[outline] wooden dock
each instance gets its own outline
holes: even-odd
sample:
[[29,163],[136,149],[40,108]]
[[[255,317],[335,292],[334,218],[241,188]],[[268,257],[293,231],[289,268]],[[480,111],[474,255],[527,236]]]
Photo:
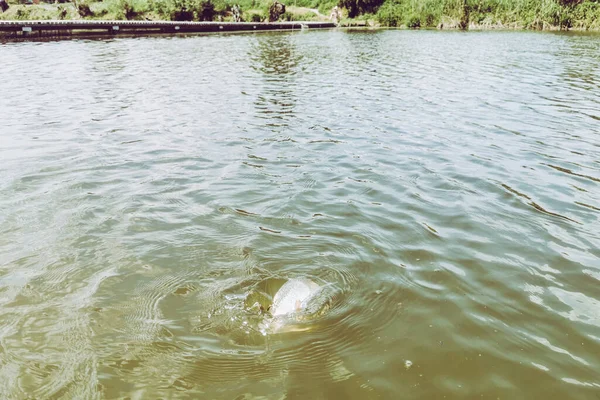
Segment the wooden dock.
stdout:
[[32,40],[40,38],[54,38],[78,36],[114,36],[123,35],[130,36],[158,34],[178,34],[224,32],[238,32],[284,30],[289,31],[307,29],[324,29],[337,27],[333,22],[263,22],[258,23],[248,22],[237,23],[233,22],[203,22],[171,21],[130,21],[122,20],[114,21],[92,20],[37,20],[35,21],[0,21],[0,39],[11,39]]

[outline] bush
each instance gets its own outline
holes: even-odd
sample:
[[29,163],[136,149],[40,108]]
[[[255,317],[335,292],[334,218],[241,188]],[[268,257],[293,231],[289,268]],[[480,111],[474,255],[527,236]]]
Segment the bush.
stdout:
[[249,20],[252,22],[260,22],[265,18],[259,14],[255,13],[252,13],[250,16]]
[[421,21],[419,17],[415,15],[413,15],[409,17],[406,23],[407,27],[412,29],[416,29],[421,27]]
[[30,9],[20,8],[16,10],[15,18],[18,20],[28,20],[32,18],[30,18],[31,12],[30,14]]
[[401,9],[394,4],[390,2],[386,2],[383,6],[380,7],[376,15],[376,18],[379,23],[385,26],[396,27],[401,25],[402,21],[402,14]]
[[269,22],[271,22],[278,21],[282,15],[286,14],[286,8],[284,4],[276,0],[274,0],[269,6],[268,10]]
[[94,15],[88,3],[82,2],[78,2],[76,5],[77,11],[79,15],[83,18],[90,17],[94,16]]
[[155,12],[159,15],[158,16],[164,19],[172,19],[172,10],[169,3],[165,0],[153,0],[150,4],[150,8]]
[[591,28],[600,28],[600,2],[585,2],[580,5],[573,10],[572,15],[573,21],[573,25],[580,28],[590,29]]
[[339,0],[321,0],[321,1],[317,3],[315,7],[309,7],[312,8],[317,8],[321,14],[328,15],[329,15],[334,6],[339,6],[338,1]]
[[57,17],[59,20],[63,20],[66,18],[67,14],[67,9],[63,6],[59,6],[57,9]]
[[353,18],[361,14],[368,13],[372,13],[377,11],[384,2],[384,0],[339,0],[339,6],[348,9],[348,17]]
[[205,21],[213,21],[214,17],[216,14],[215,8],[215,4],[210,0],[205,0],[200,3],[200,5],[198,13],[198,20]]
[[217,14],[215,3],[210,0],[160,0],[153,4],[156,12],[164,18],[176,21],[192,21],[196,20],[205,21],[212,21]]
[[571,27],[586,28],[600,28],[600,0],[386,0],[382,5],[378,6],[377,0],[341,0],[340,5],[347,9],[350,17],[355,18],[360,15],[367,13],[368,8],[377,9],[376,19],[383,25],[394,26],[405,24],[409,27],[437,26],[443,19],[451,21],[451,26],[466,29],[471,22],[482,24],[515,24],[534,29],[543,29],[551,26],[566,29]]
[[133,7],[129,2],[125,1],[123,3],[123,15],[126,20],[130,20],[134,19],[138,16],[138,12],[135,11]]
[[540,15],[542,22],[555,26],[558,26],[560,22],[561,7],[555,2],[544,2],[541,11]]
[[111,0],[107,5],[107,10],[113,14],[115,19],[123,20],[121,19],[132,20],[137,19],[150,9],[150,5],[144,0]]
[[471,13],[480,13],[485,14],[492,13],[496,7],[497,2],[492,0],[469,0],[468,4]]
[[432,12],[426,14],[424,19],[424,23],[426,27],[436,27],[439,21],[439,20]]
[[175,10],[171,15],[171,20],[176,21],[193,21],[194,19],[194,13],[191,11],[184,9],[182,10]]

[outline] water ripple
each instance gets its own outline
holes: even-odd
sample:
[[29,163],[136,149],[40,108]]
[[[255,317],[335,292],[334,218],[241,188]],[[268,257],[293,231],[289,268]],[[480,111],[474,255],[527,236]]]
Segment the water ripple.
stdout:
[[[599,132],[600,48],[596,36],[556,33],[343,30],[281,34],[141,38],[7,44],[0,49],[4,74],[0,142],[0,387],[1,398],[194,398],[237,399],[511,397],[589,399],[597,394],[600,346],[600,268],[600,159]],[[265,337],[260,331],[261,317],[248,301],[268,302],[287,279],[307,277],[332,289],[324,312]]]

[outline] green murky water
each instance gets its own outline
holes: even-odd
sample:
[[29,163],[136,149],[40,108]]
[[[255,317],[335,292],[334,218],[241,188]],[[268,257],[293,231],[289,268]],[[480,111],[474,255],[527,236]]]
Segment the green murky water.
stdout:
[[[311,31],[302,33],[4,44],[0,49],[0,395],[9,399],[188,399],[336,399],[547,398],[592,399],[600,394],[600,39],[596,36],[525,33],[380,32]],[[300,323],[302,329],[263,335],[258,328],[262,318],[248,303],[264,302],[289,278],[308,278],[334,290],[326,311]]]

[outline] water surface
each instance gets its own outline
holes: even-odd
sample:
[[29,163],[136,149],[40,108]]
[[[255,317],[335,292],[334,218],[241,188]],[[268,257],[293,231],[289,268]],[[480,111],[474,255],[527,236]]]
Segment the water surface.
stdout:
[[[382,31],[311,31],[299,33],[2,44],[0,50],[0,397],[53,399],[150,398],[262,399],[595,398],[600,394],[600,45],[598,36],[506,32],[486,33]],[[266,300],[289,278],[306,278],[336,288],[329,308],[296,331],[264,336],[257,328],[262,316],[247,308],[251,296]]]

